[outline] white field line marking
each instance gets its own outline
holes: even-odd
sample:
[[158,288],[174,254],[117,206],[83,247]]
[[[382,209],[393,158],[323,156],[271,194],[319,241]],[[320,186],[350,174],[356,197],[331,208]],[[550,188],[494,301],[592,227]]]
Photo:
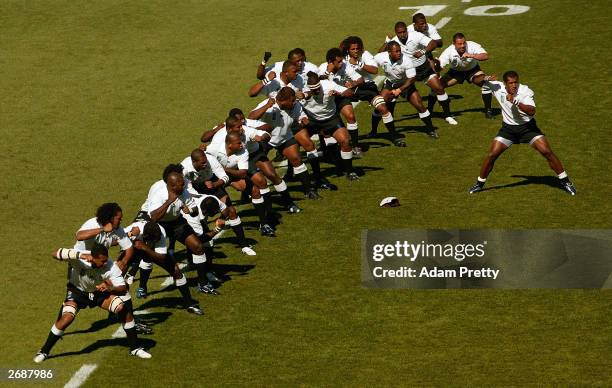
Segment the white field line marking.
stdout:
[[462,3],[469,3],[472,1],[470,0],[461,0]]
[[[121,324],[119,324],[119,326],[116,331],[112,334],[112,338],[126,338],[126,334]],[[139,311],[135,311],[132,313],[136,316],[142,315],[146,315],[151,313],[151,311],[147,310],[141,310]]]
[[97,364],[84,364],[72,377],[65,385],[64,388],[77,388],[81,386],[86,380],[97,368]]
[[440,29],[444,27],[452,18],[450,17],[442,17],[435,26],[438,29]]

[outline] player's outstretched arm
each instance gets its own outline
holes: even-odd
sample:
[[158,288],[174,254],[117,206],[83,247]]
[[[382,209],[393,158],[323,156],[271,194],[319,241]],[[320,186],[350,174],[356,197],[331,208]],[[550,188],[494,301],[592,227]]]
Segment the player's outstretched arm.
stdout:
[[[274,105],[275,101],[275,99],[273,98],[269,98],[266,104],[262,105],[260,108],[255,109],[249,113],[248,118],[252,120],[256,120],[260,119],[267,110]],[[260,129],[262,128],[257,128]]]
[[258,66],[256,74],[256,78],[260,80],[263,80],[265,75],[265,68],[268,61],[271,57],[272,53],[268,51],[267,50],[264,54],[262,61]]

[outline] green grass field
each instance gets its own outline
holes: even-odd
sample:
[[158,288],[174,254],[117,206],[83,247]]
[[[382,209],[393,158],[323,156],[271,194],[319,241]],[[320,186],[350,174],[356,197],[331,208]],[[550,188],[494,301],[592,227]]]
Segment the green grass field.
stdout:
[[[327,50],[348,35],[359,34],[370,52],[376,51],[397,20],[409,20],[411,12],[397,8],[422,2],[366,2],[344,1],[280,2],[259,0],[248,2],[80,1],[5,1],[0,4],[1,123],[0,170],[2,177],[2,296],[0,368],[52,368],[56,376],[45,386],[63,386],[84,363],[99,365],[86,382],[87,386],[137,384],[142,386],[267,385],[421,386],[426,385],[612,385],[610,367],[612,294],[607,290],[371,290],[360,287],[360,239],[362,230],[395,228],[604,229],[612,227],[611,190],[612,141],[609,133],[611,20],[608,1],[519,1],[532,8],[522,15],[489,17],[463,15],[464,9],[489,2],[431,1],[448,6],[428,21],[453,17],[441,31],[446,47],[457,30],[485,46],[491,57],[482,69],[499,75],[512,67],[535,92],[538,122],[579,190],[575,198],[550,185],[554,176],[543,158],[527,146],[513,147],[499,159],[483,193],[469,197],[467,192],[501,120],[485,120],[479,90],[468,84],[449,89],[459,126],[452,127],[435,117],[441,138],[437,142],[414,130],[422,125],[409,104],[398,104],[395,117],[410,146],[402,150],[376,140],[358,165],[367,171],[358,183],[332,177],[341,191],[323,194],[324,201],[300,201],[304,213],[284,216],[276,239],[261,239],[253,228],[246,235],[257,239],[257,257],[244,257],[230,239],[216,251],[226,256],[215,262],[231,276],[218,297],[196,295],[207,313],[199,318],[172,307],[178,291],[160,292],[134,306],[151,311],[155,334],[144,338],[154,358],[147,361],[129,358],[123,341],[110,338],[117,325],[105,326],[103,310],[83,310],[49,360],[39,366],[31,362],[55,318],[65,291],[65,265],[50,259],[52,249],[72,246],[75,232],[102,202],[119,202],[124,210],[124,225],[132,219],[165,165],[182,160],[199,142],[200,133],[218,123],[233,106],[249,112],[261,99],[246,96],[264,50],[273,51],[272,61],[282,60],[291,47],[305,48],[309,61],[320,64]],[[393,209],[378,209],[379,199],[391,195],[399,197],[403,206]],[[369,130],[369,108],[363,103],[357,110],[362,134]],[[149,286],[155,291],[164,279],[158,267]],[[244,220],[255,222],[250,206],[244,208]],[[4,379],[0,385],[18,385]]]

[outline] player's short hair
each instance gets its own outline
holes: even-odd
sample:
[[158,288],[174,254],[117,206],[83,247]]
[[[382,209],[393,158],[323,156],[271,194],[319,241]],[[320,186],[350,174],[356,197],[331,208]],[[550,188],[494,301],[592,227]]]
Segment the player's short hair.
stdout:
[[116,203],[105,203],[98,207],[96,214],[96,220],[100,225],[104,225],[110,222],[111,220],[118,212],[122,211],[121,207]]
[[205,154],[203,150],[199,148],[195,148],[191,153],[190,157],[192,161],[198,160],[205,156]]
[[156,242],[160,240],[162,236],[161,229],[159,225],[156,222],[150,221],[144,225],[142,239],[146,242]]
[[415,13],[412,18],[412,22],[414,23],[418,21],[419,20],[426,20],[426,18],[424,14],[422,13]]
[[295,91],[290,87],[286,86],[282,88],[281,88],[277,94],[276,96],[276,100],[279,101],[286,101],[290,99],[291,98],[295,97]]
[[338,57],[342,58],[344,56],[343,55],[342,51],[338,48],[334,47],[334,48],[329,49],[326,54],[326,60],[328,63],[332,62]]
[[241,136],[238,134],[234,132],[228,132],[225,138],[225,143],[227,144],[231,142],[232,140],[236,139],[236,138],[241,140]]
[[239,108],[233,108],[229,111],[228,116],[231,117],[240,115],[244,115],[243,111]]
[[180,164],[170,164],[165,167],[162,176],[163,181],[167,183],[168,178],[171,173],[174,173],[183,174],[183,166]]
[[290,68],[288,67],[294,66],[295,68],[295,64],[292,62],[288,60],[283,62],[282,71],[285,72]]
[[397,46],[399,48],[400,48],[400,44],[398,42],[394,41],[391,41],[387,43],[387,50],[389,50],[392,48],[390,47]]
[[305,57],[305,52],[303,49],[299,48],[294,48],[288,52],[287,59],[289,59],[296,54],[301,55]]
[[214,197],[210,196],[208,197],[207,197],[201,202],[200,207],[202,214],[205,214],[211,216],[219,212],[220,211],[220,207],[218,201]]
[[233,126],[240,122],[241,123],[243,122],[235,116],[230,116],[226,118],[225,123],[226,129],[228,129]]
[[394,29],[396,29],[400,27],[402,27],[407,28],[407,27],[406,23],[402,21],[399,21],[395,23]]
[[363,42],[361,38],[357,36],[349,36],[342,41],[340,45],[340,49],[342,50],[343,54],[343,55],[347,55],[349,49],[351,45],[356,44],[357,44],[360,50],[363,50],[364,46],[363,47]]
[[518,79],[519,77],[518,73],[516,71],[510,70],[503,73],[503,77],[502,77],[504,82],[508,82],[507,81],[509,78]]
[[107,247],[101,244],[95,243],[91,249],[90,254],[94,257],[99,258],[97,257],[103,256],[108,257],[108,251]]
[[457,39],[465,39],[465,35],[463,33],[459,32],[458,32],[454,34],[452,38],[454,43]]

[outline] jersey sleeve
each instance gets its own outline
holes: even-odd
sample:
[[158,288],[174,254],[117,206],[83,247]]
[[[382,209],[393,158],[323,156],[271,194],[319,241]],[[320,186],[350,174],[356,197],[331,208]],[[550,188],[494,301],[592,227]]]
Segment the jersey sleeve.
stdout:
[[161,225],[159,226],[162,232],[160,240],[156,243],[154,249],[156,253],[163,254],[167,254],[166,236],[165,231]]
[[384,52],[376,54],[374,57],[373,56],[375,63],[376,61],[377,67],[382,66],[384,63],[384,55],[388,53],[385,52]]
[[487,53],[481,45],[477,43],[470,41],[468,44],[468,52],[471,54],[485,54]]
[[327,63],[322,63],[317,69],[317,71],[316,71],[319,76],[325,76],[327,71]]
[[334,90],[340,94],[346,91],[347,89],[346,87],[339,85],[338,84],[334,82],[330,82],[329,85],[330,85],[330,89]]
[[485,79],[484,84],[486,85],[490,88],[493,93],[495,93],[500,90],[500,89],[505,86],[502,85],[504,84],[498,81],[486,81]]
[[530,89],[526,85],[522,91],[521,89],[518,98],[519,102],[523,104],[529,105],[535,107],[534,92]]
[[[79,259],[74,258],[76,259],[69,259],[67,260],[70,265],[71,266],[75,269],[91,269],[93,268],[92,264],[83,259],[77,258]],[[90,253],[90,251],[79,251],[82,253]]]
[[451,60],[451,53],[454,48],[453,44],[444,50],[438,59],[439,59],[440,63],[440,67],[443,68],[449,64]]
[[79,229],[78,231],[89,230],[96,229],[101,227],[97,221],[96,218],[92,218],[83,223],[82,225]]
[[405,74],[407,78],[412,78],[416,77],[416,70],[414,67],[410,67],[405,69]]
[[430,38],[434,40],[442,40],[442,38],[439,33],[437,29],[434,25],[430,24],[428,24],[428,30]]
[[364,51],[361,57],[362,62],[366,65],[378,67],[378,64],[375,59],[373,55],[368,51]]
[[237,161],[238,169],[241,170],[248,170],[249,166],[248,159],[249,155],[247,151],[245,149],[243,152],[238,155],[239,157]]
[[126,250],[132,247],[132,243],[123,228],[119,228],[115,230],[115,232],[116,236],[118,240],[117,240],[121,250]]
[[222,180],[227,184],[229,182],[229,178],[226,173],[224,169],[219,162],[215,157],[210,155],[211,154],[206,154],[208,162],[211,168],[211,170],[216,177]]
[[122,276],[122,272],[120,268],[114,263],[113,264],[109,271],[105,273],[106,277],[106,279],[111,281],[111,282],[114,288],[115,287],[125,286],[126,284],[124,277]]
[[223,212],[227,207],[219,198],[215,196],[216,199],[219,205],[220,212]]
[[308,117],[307,116],[306,113],[303,108],[302,105],[298,104],[297,103],[295,109],[298,111],[296,112],[297,120],[295,121],[299,122],[303,119]]
[[[275,79],[269,82],[268,84],[264,85],[259,94],[264,94],[267,96],[279,90],[280,89],[280,85],[277,80],[276,77]],[[277,77],[279,76],[278,74]]]
[[166,199],[162,196],[160,191],[159,190],[155,190],[150,193],[150,194],[147,200],[148,204],[149,204],[148,209],[149,215],[154,211],[158,209],[165,203]]
[[362,78],[361,74],[360,74],[351,66],[345,65],[345,69],[346,75],[350,80],[355,81],[356,81]]
[[432,39],[421,33],[416,31],[412,33],[415,34],[416,34],[417,39],[416,39],[418,43],[426,47],[432,40]]
[[191,209],[195,208],[197,206],[194,199],[191,195],[187,190],[188,189],[184,189],[183,193],[182,193],[180,198],[184,205],[185,205]]

